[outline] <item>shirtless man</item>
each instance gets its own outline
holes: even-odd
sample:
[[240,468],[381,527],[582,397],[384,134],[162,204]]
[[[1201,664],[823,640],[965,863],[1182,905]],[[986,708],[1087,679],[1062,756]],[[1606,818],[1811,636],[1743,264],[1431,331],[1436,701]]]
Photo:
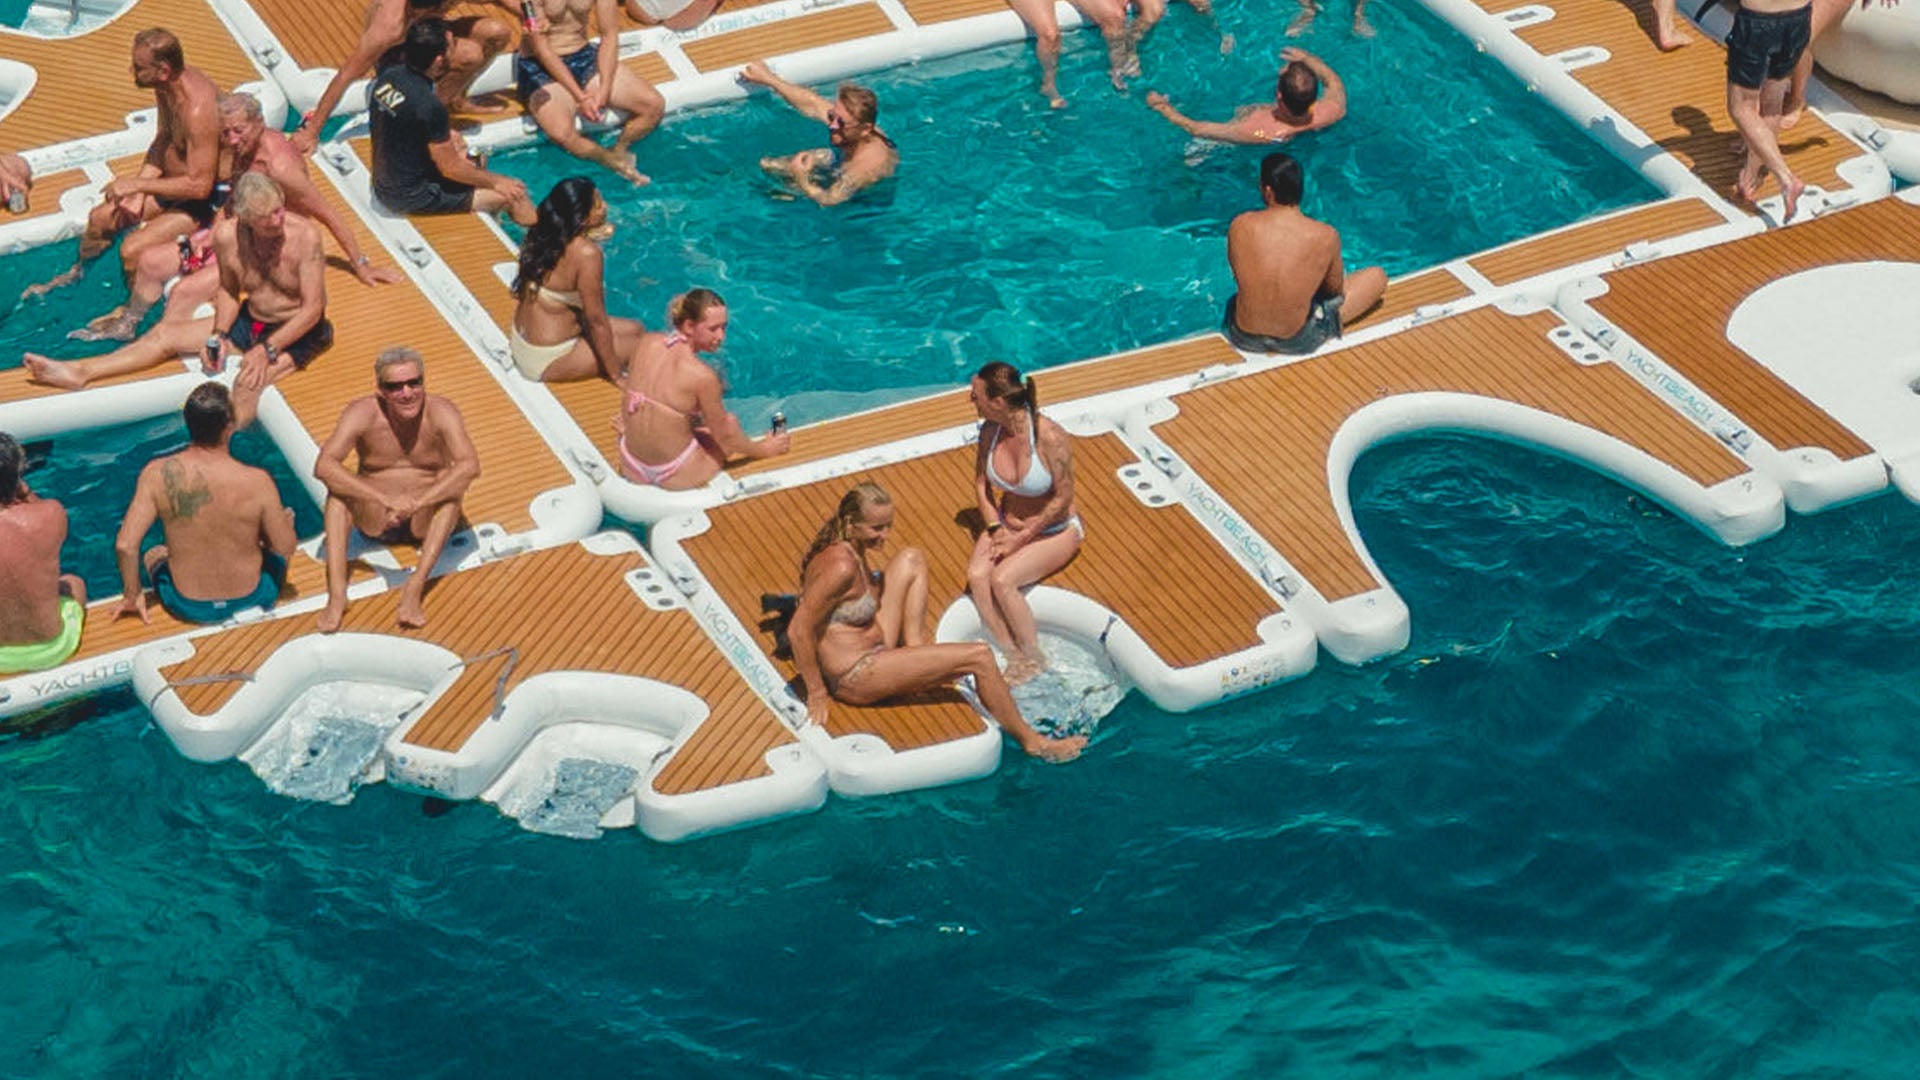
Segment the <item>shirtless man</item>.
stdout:
[[833,103],[811,89],[780,79],[763,61],[753,61],[738,76],[743,83],[766,86],[803,115],[828,125],[829,148],[805,151],[781,158],[761,158],[761,169],[784,180],[821,206],[842,204],[862,190],[893,175],[900,161],[897,147],[877,125],[878,99],[871,89],[849,82],[840,83]]
[[271,609],[277,600],[296,538],[292,511],[282,504],[276,485],[265,470],[240,463],[228,453],[235,425],[229,390],[219,382],[205,382],[190,392],[182,411],[191,443],[185,450],[152,460],[142,471],[114,545],[124,593],[114,617],[133,616],[150,623],[147,599],[141,583],[142,559],[139,546],[157,518],[162,525],[165,541],[146,552],[144,570],[164,608],[177,619],[196,624],[218,624],[247,608]]
[[446,25],[439,19],[422,19],[409,26],[401,49],[402,63],[382,69],[369,91],[369,116],[372,156],[372,190],[376,200],[388,209],[403,214],[491,213],[505,209],[519,225],[531,228],[538,216],[522,182],[481,169],[467,156],[463,139],[452,131],[447,108],[434,96],[432,80],[445,69],[448,40]]
[[[121,244],[120,259],[130,278],[147,248],[175,249],[180,238],[211,223],[218,154],[217,85],[203,73],[185,65],[180,41],[166,29],[147,29],[133,37],[131,70],[136,87],[154,90],[157,116],[155,136],[137,173],[112,179],[102,190],[103,202],[90,213],[75,266],[48,282],[29,287],[22,297],[39,295],[78,279],[89,261],[103,253],[123,230],[135,229]],[[113,311],[95,322],[118,321],[122,313]]]
[[[665,99],[643,76],[620,65],[618,56],[619,6],[615,0],[531,0],[544,25],[526,27],[515,63],[516,95],[549,139],[574,156],[601,165],[637,185],[649,182],[638,170],[630,147],[655,129],[664,115]],[[595,124],[608,119],[607,108],[619,109],[626,117],[610,149],[577,129],[574,116]],[[590,22],[597,21],[603,39],[597,43],[590,38]],[[610,38],[616,47],[604,48]]]
[[1291,156],[1275,151],[1262,160],[1260,181],[1265,208],[1237,215],[1228,228],[1228,257],[1239,293],[1226,304],[1222,330],[1236,346],[1246,351],[1306,355],[1340,333],[1342,327],[1370,311],[1383,298],[1387,279],[1381,267],[1370,267],[1345,275],[1339,234],[1334,228],[1306,217],[1299,209],[1304,187],[1301,168]]
[[[435,92],[449,110],[482,113],[503,111],[503,104],[478,104],[467,97],[471,84],[493,58],[511,44],[513,33],[510,23],[491,17],[445,18],[449,0],[369,0],[360,39],[321,94],[314,108],[304,115],[290,142],[303,154],[312,153],[322,129],[351,83],[401,61],[398,52],[411,25],[426,18],[442,19],[450,32],[447,67],[435,77]],[[505,11],[517,15],[517,6],[510,0],[492,0]]]
[[[423,596],[429,577],[461,517],[461,499],[481,468],[459,410],[450,400],[424,391],[424,359],[411,348],[386,349],[374,362],[378,393],[350,402],[317,458],[313,476],[326,486],[325,538],[328,602],[317,623],[322,633],[339,630],[347,607],[349,528],[380,543],[419,545],[419,560],[398,598],[397,621],[403,627],[425,626]],[[358,472],[350,471],[345,464],[348,454],[357,455]]]
[[1788,167],[1777,141],[1793,73],[1811,42],[1812,0],[1741,0],[1727,42],[1728,112],[1745,144],[1746,157],[1735,184],[1735,195],[1742,201],[1752,203],[1756,198],[1763,168],[1778,180],[1783,200],[1782,225],[1792,220],[1805,184]]
[[304,367],[332,343],[332,327],[323,314],[326,299],[323,250],[319,229],[313,222],[287,211],[278,185],[261,172],[247,172],[235,185],[232,216],[222,216],[213,230],[212,244],[220,278],[210,318],[169,306],[167,317],[135,342],[102,356],[61,362],[28,352],[23,361],[33,381],[76,390],[97,379],[142,370],[180,356],[201,354],[204,365],[215,361],[202,353],[209,335],[224,337],[222,357],[229,347],[242,353],[233,398],[237,426],[250,424],[263,389],[287,372]]
[[13,215],[25,214],[29,209],[29,198],[33,180],[31,167],[20,155],[10,152],[0,153],[0,205]]
[[1323,60],[1305,50],[1289,46],[1279,54],[1286,63],[1278,76],[1273,103],[1242,106],[1231,121],[1220,123],[1199,122],[1182,115],[1161,92],[1150,92],[1145,99],[1148,106],[1192,136],[1221,142],[1251,145],[1282,143],[1294,137],[1331,126],[1347,114],[1347,97],[1342,80]]
[[[267,130],[258,100],[249,93],[239,92],[221,97],[218,108],[221,124],[222,168],[217,190],[231,191],[233,180],[249,171],[261,171],[281,185],[289,211],[319,223],[335,239],[357,281],[370,286],[404,280],[397,270],[376,266],[362,250],[350,226],[313,182],[305,159],[281,133]],[[119,341],[132,340],[141,314],[164,295],[170,305],[185,304],[190,311],[212,298],[218,280],[209,227],[194,231],[177,249],[150,247],[133,270],[131,292],[134,301],[119,310],[116,324],[98,319],[88,337]]]
[[85,615],[86,592],[84,583],[78,576],[60,573],[60,548],[67,535],[67,515],[58,500],[38,499],[24,481],[25,455],[21,445],[10,434],[0,433],[0,676],[51,668],[65,661],[78,648]]

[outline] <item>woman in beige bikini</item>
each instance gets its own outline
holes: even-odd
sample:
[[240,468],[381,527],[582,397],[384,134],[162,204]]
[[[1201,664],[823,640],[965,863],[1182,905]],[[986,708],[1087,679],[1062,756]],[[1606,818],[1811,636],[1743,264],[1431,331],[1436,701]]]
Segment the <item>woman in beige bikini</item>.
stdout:
[[983,643],[932,643],[927,630],[928,579],[925,556],[917,547],[901,550],[878,573],[871,569],[868,557],[884,545],[893,526],[894,509],[890,495],[877,484],[862,483],[846,493],[833,516],[821,528],[801,563],[801,591],[789,627],[795,666],[804,685],[810,722],[825,726],[830,698],[852,705],[867,705],[953,683],[971,675],[981,704],[1026,753],[1057,763],[1077,756],[1085,746],[1086,737],[1047,738],[1024,720],[990,649]]
[[538,218],[523,242],[513,289],[518,302],[510,329],[509,346],[514,364],[525,377],[538,381],[572,381],[600,377],[616,383],[622,379],[624,366],[645,331],[639,320],[609,317],[604,303],[604,253],[595,237],[606,227],[607,206],[592,182],[582,176],[560,180],[538,207]]

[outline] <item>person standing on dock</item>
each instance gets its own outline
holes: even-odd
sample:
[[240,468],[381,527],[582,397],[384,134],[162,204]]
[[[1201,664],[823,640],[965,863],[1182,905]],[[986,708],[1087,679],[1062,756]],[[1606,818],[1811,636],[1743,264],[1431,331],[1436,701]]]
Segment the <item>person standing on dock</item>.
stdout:
[[[50,281],[28,287],[22,298],[39,295],[79,279],[87,263],[105,252],[122,232],[133,230],[121,243],[120,260],[130,279],[144,252],[157,245],[170,250],[192,231],[210,226],[217,206],[215,189],[219,152],[218,87],[207,75],[186,65],[180,41],[168,30],[156,28],[141,31],[133,38],[131,70],[136,87],[153,90],[157,112],[154,137],[136,173],[111,180],[102,190],[103,201],[90,212],[74,266]],[[98,325],[118,324],[127,313],[137,323],[158,296],[145,298],[145,306],[126,313],[115,309],[72,336],[93,339]]]
[[[462,499],[481,468],[460,412],[451,400],[424,391],[424,357],[408,347],[386,349],[374,362],[377,392],[349,403],[318,455],[312,475],[327,488],[324,538],[328,601],[317,622],[321,633],[338,631],[347,609],[349,535],[354,529],[377,544],[418,546],[418,561],[399,595],[396,618],[401,627],[416,628],[426,625],[423,601],[426,583],[462,516]],[[357,471],[346,467],[348,455],[357,457]]]
[[900,159],[896,145],[877,125],[879,102],[872,90],[851,82],[840,83],[832,103],[815,91],[780,78],[762,61],[753,61],[738,76],[743,83],[768,87],[799,113],[827,125],[829,147],[781,157],[761,158],[761,169],[790,183],[795,189],[823,207],[837,205],[894,174]]
[[[185,450],[155,459],[143,468],[114,546],[124,593],[114,617],[133,616],[150,623],[147,599],[141,583],[143,569],[165,609],[177,619],[195,624],[217,624],[248,608],[271,609],[277,601],[296,539],[292,511],[283,504],[273,478],[263,469],[241,463],[230,456],[229,443],[236,426],[231,396],[225,385],[209,381],[193,389],[181,410],[191,443]],[[165,540],[141,555],[140,545],[156,519],[161,523]]]
[[891,495],[875,483],[861,483],[846,493],[801,560],[801,588],[788,627],[794,666],[804,688],[809,723],[825,728],[831,700],[864,707],[946,686],[971,676],[980,704],[1029,755],[1055,762],[1070,760],[1085,748],[1086,736],[1048,738],[1024,719],[989,646],[979,642],[934,643],[927,629],[928,573],[925,555],[919,548],[903,548],[877,572],[869,564],[870,556],[886,544],[895,520]]
[[1238,293],[1227,301],[1221,330],[1237,348],[1253,352],[1307,355],[1340,334],[1343,327],[1372,310],[1381,301],[1388,283],[1384,271],[1376,265],[1346,275],[1338,230],[1307,217],[1300,208],[1304,186],[1303,174],[1297,160],[1277,151],[1263,157],[1259,179],[1265,208],[1236,215],[1228,229],[1228,257]]
[[[637,186],[650,182],[637,168],[631,146],[654,131],[666,111],[663,96],[644,76],[619,64],[619,7],[615,0],[528,0],[529,9],[543,17],[525,28],[515,63],[516,95],[548,139],[577,158],[599,164]],[[609,107],[625,113],[612,147],[604,147],[576,127],[575,116],[592,123],[611,122]],[[603,37],[597,43],[591,37],[592,23],[596,21]]]
[[37,498],[25,482],[26,458],[23,447],[11,434],[0,432],[0,676],[43,670],[62,664],[78,649],[85,618],[86,588],[79,576],[60,572],[60,550],[69,530],[66,512],[58,500]]
[[522,182],[481,169],[468,158],[463,140],[452,131],[447,107],[435,96],[433,80],[446,70],[448,43],[447,25],[439,19],[424,19],[410,25],[401,49],[402,62],[383,69],[369,91],[373,196],[388,209],[400,214],[507,213],[519,224],[530,228],[536,220],[535,208]]
[[983,523],[967,568],[968,589],[987,634],[1008,652],[1007,681],[1018,686],[1046,669],[1047,660],[1039,645],[1037,626],[1024,590],[1065,568],[1079,553],[1086,531],[1075,509],[1071,438],[1059,425],[1039,412],[1037,388],[1031,378],[1023,379],[1013,365],[996,360],[981,367],[970,382],[970,400],[982,422],[975,465],[975,495]]
[[1741,0],[1727,43],[1728,111],[1745,145],[1745,160],[1735,183],[1735,194],[1742,202],[1755,202],[1762,169],[1774,175],[1780,186],[1783,204],[1780,225],[1792,221],[1805,185],[1788,167],[1777,138],[1794,72],[1812,37],[1812,4],[1807,0]]
[[[447,19],[448,0],[371,0],[366,10],[363,30],[356,44],[291,137],[291,142],[303,154],[311,153],[324,126],[349,86],[357,80],[400,63],[403,44],[410,27],[426,19],[441,21],[450,35],[446,66],[434,76],[434,93],[450,112],[493,113],[504,111],[502,103],[479,104],[468,97],[470,86],[493,58],[512,44],[513,28],[506,20],[485,16]],[[517,13],[513,0],[492,0],[502,11]]]
[[1331,67],[1315,55],[1303,49],[1289,47],[1282,50],[1281,58],[1287,62],[1278,75],[1273,102],[1241,106],[1230,121],[1215,123],[1193,120],[1178,111],[1163,92],[1150,92],[1146,97],[1146,105],[1192,136],[1227,143],[1261,145],[1286,142],[1296,136],[1329,127],[1347,115],[1347,97],[1343,81]]

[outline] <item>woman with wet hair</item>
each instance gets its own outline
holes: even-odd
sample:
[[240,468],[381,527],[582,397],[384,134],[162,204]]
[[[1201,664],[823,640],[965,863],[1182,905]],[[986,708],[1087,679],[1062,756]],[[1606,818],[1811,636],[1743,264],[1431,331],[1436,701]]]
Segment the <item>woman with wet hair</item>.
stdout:
[[570,381],[601,377],[617,384],[623,378],[626,360],[640,340],[645,328],[636,320],[608,316],[604,300],[604,254],[597,239],[611,231],[606,222],[607,206],[592,182],[584,177],[572,177],[559,181],[537,207],[537,219],[522,243],[513,291],[518,301],[509,334],[510,353],[517,369],[528,378],[539,381]]
[[1085,736],[1050,738],[1038,733],[1023,717],[989,647],[982,643],[933,643],[927,628],[928,575],[925,554],[918,548],[903,548],[875,572],[870,559],[886,544],[895,520],[890,493],[875,483],[862,483],[849,490],[817,534],[801,562],[801,589],[788,629],[795,667],[804,686],[810,722],[825,726],[831,699],[853,705],[872,705],[954,683],[971,675],[980,703],[1027,754],[1058,762],[1076,757],[1085,746]]
[[975,471],[976,498],[985,526],[978,538],[967,571],[969,590],[986,631],[1009,652],[1007,679],[1017,684],[1044,670],[1047,661],[1038,644],[1036,624],[1023,590],[1066,567],[1076,556],[1086,533],[1075,510],[1070,438],[1060,426],[1039,412],[1037,386],[1010,364],[996,360],[983,366],[970,381],[970,398],[982,422]]

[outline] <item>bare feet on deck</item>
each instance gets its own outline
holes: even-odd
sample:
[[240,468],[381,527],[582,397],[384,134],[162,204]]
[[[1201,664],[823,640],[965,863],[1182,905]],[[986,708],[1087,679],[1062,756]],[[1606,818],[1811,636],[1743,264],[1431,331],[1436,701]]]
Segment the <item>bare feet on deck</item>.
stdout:
[[338,631],[342,626],[347,605],[344,597],[337,601],[330,598],[327,604],[316,620],[318,630],[324,634],[330,634]]
[[1674,25],[1663,26],[1656,23],[1653,35],[1653,42],[1661,52],[1670,52],[1693,43],[1695,38],[1692,34]]
[[1805,189],[1805,183],[1796,177],[1782,185],[1783,207],[1782,224],[1790,223],[1796,214],[1799,200]]
[[1086,736],[1076,735],[1059,738],[1048,738],[1037,734],[1031,740],[1022,744],[1023,751],[1029,755],[1051,763],[1062,763],[1072,760],[1080,755],[1088,744]]
[[400,594],[396,610],[396,621],[401,627],[413,629],[423,628],[427,622],[421,595],[410,583]]
[[23,353],[23,365],[27,370],[32,381],[46,385],[64,389],[75,390],[85,388],[86,381],[79,372],[76,365],[33,353]]

